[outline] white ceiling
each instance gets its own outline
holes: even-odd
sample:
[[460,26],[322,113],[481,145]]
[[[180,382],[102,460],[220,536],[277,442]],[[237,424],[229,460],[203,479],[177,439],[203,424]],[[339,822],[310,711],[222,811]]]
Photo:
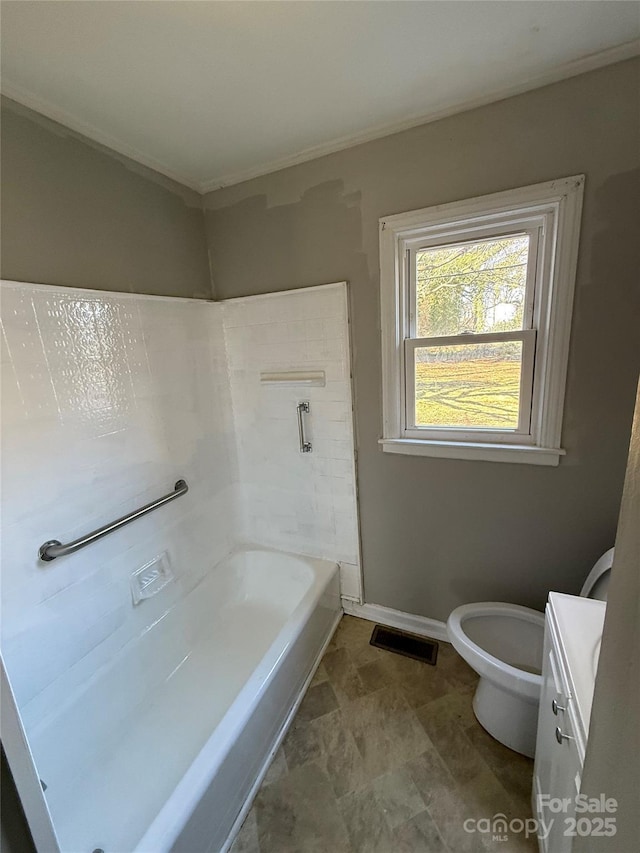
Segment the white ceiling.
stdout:
[[245,0],[230,2],[134,2],[130,0],[12,1],[2,3],[2,87],[7,95],[84,134],[201,191],[239,181],[463,109],[566,77],[637,53],[640,34],[640,5],[636,2],[430,2],[368,2],[252,2]]

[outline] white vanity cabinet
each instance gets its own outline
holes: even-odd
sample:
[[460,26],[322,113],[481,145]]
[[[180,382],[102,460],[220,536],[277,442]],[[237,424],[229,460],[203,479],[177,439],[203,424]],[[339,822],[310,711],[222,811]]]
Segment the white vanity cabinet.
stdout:
[[604,602],[551,592],[546,613],[541,694],[534,770],[533,811],[540,823],[539,842],[541,853],[568,853],[572,849],[575,827],[575,799],[580,790],[582,772],[605,609]]

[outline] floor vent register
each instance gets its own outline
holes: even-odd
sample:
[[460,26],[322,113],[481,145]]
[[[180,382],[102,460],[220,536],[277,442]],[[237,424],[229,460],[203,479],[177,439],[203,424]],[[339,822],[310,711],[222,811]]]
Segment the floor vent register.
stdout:
[[437,664],[438,642],[400,630],[380,625],[375,625],[370,641],[370,645],[433,665]]

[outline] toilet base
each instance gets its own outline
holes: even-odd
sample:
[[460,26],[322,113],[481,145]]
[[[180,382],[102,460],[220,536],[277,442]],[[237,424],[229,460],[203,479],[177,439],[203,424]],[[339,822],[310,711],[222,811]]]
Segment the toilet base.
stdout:
[[473,710],[478,721],[491,736],[509,748],[532,759],[535,754],[539,700],[532,700],[517,696],[485,678],[481,677],[473,699]]

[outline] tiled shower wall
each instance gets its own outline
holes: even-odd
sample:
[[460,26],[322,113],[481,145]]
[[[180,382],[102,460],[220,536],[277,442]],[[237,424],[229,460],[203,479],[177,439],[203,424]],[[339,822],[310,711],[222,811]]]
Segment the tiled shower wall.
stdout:
[[[27,730],[40,727],[125,645],[138,637],[196,585],[205,572],[239,544],[245,542],[339,560],[345,596],[360,596],[346,286],[336,285],[219,304],[3,282],[0,291],[2,326],[2,650]],[[171,491],[178,478],[187,479],[189,493],[73,555],[42,564],[37,548],[48,539],[69,541]],[[130,573],[166,550],[176,580],[142,606],[131,606]],[[260,370],[324,369],[325,387],[270,387],[259,384]],[[311,401],[310,429],[313,453],[299,453],[295,405],[303,398]]]
[[[233,488],[237,472],[230,414],[230,397],[220,309],[187,300],[102,294],[92,291],[5,283],[1,284],[2,344],[2,614],[3,651],[27,731],[73,695],[115,652],[144,631],[197,583],[200,577],[235,546]],[[187,479],[189,493],[76,554],[42,564],[37,549],[47,539],[69,541],[171,491],[178,478]],[[166,550],[177,581],[140,607],[131,606],[130,573]]]
[[[230,371],[235,431],[238,448],[241,534],[244,540],[275,548],[340,561],[343,596],[359,599],[361,595],[350,364],[347,286],[343,283],[223,302],[224,325]],[[294,382],[278,385],[262,384],[260,372],[309,371],[325,371],[325,386],[309,387]],[[313,452],[300,453],[296,406],[301,401],[310,401],[310,414],[305,417]]]

